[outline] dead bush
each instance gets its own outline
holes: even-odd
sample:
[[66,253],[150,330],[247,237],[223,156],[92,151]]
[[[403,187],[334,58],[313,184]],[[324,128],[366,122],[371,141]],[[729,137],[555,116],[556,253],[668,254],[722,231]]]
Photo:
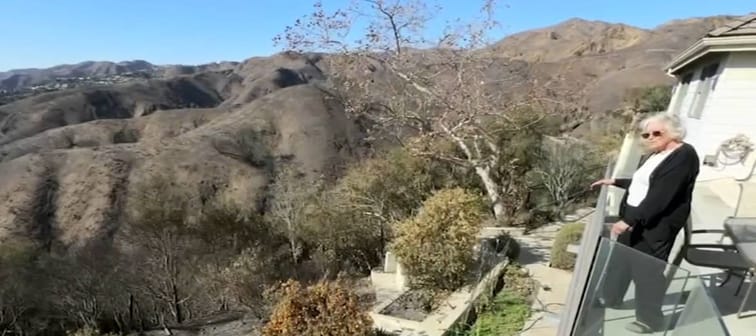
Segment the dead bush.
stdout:
[[288,281],[282,285],[278,302],[268,322],[263,330],[263,336],[302,336],[343,335],[366,336],[373,333],[371,320],[367,313],[361,310],[357,295],[338,282],[320,282],[306,288],[296,281]]

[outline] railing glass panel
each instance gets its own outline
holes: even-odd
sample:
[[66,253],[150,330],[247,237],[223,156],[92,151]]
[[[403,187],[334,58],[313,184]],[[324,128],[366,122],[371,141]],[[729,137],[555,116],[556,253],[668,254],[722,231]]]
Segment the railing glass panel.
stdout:
[[721,319],[721,315],[712,299],[708,293],[701,278],[696,276],[688,279],[687,299],[685,303],[684,308],[675,324],[674,329],[669,335],[675,336],[708,335],[718,336],[721,335],[729,335]]
[[[632,322],[639,320],[653,326],[655,330],[652,335],[677,335],[677,326],[681,328],[693,321],[704,323],[707,327],[705,335],[726,335],[725,330],[715,328],[719,320],[719,316],[713,303],[707,296],[699,278],[693,275],[687,270],[679,268],[627,246],[602,237],[594,261],[595,261],[581,305],[573,335],[580,336],[608,335],[612,336],[637,335],[633,330]],[[667,279],[664,274],[673,274]]]

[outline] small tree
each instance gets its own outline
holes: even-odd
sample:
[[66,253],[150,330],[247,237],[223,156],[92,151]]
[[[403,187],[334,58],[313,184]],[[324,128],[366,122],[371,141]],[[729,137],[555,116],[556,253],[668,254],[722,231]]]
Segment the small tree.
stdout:
[[631,89],[626,93],[625,102],[628,108],[632,109],[637,113],[650,113],[664,111],[668,108],[671,99],[672,89],[669,85],[660,85],[656,86],[644,87]]
[[[242,306],[256,313],[262,312],[265,308],[259,303],[261,288],[290,274],[292,269],[285,237],[272,227],[271,223],[253,211],[246,211],[233,204],[215,201],[205,208],[194,232],[198,239],[197,253],[203,256],[198,260],[203,266],[203,272],[197,275],[198,281],[207,280],[203,285],[202,293],[210,300],[217,302],[222,310]],[[207,301],[201,303],[199,298],[194,298],[197,307],[207,307]]]
[[310,256],[321,274],[327,277],[332,277],[343,271],[355,271],[363,273],[373,268],[378,262],[380,257],[382,241],[378,230],[363,221],[348,198],[338,191],[327,190],[322,193],[309,204],[306,210],[308,220],[304,230],[304,240],[310,251]]
[[[192,288],[195,283],[194,276],[197,270],[197,240],[192,227],[188,221],[189,208],[189,195],[166,175],[153,175],[137,188],[130,202],[131,207],[123,231],[124,240],[132,249],[134,263],[128,266],[139,283],[133,284],[140,293],[154,302],[159,312],[161,325],[171,321],[182,323],[186,317],[184,312],[187,301],[192,297]],[[169,319],[165,320],[165,315],[169,315]]]
[[436,187],[436,183],[441,177],[439,172],[434,170],[434,164],[431,160],[419,157],[414,157],[404,149],[397,149],[380,156],[363,161],[349,169],[346,175],[341,179],[339,187],[353,203],[356,209],[367,217],[373,217],[384,223],[391,223],[405,218],[413,214],[421,205],[423,200],[429,196]]
[[283,284],[279,300],[272,313],[269,321],[263,329],[263,336],[310,336],[333,335],[345,335],[366,336],[372,334],[372,322],[370,318],[360,307],[357,295],[349,290],[344,286],[336,282],[321,282],[306,288],[297,282],[291,280]]
[[283,279],[287,272],[285,263],[280,262],[283,256],[277,255],[272,251],[261,246],[245,249],[225,267],[215,274],[215,279],[232,297],[239,304],[261,317],[268,312],[268,308],[263,301],[267,286]]
[[[302,52],[321,51],[336,54],[326,59],[332,74],[330,89],[342,99],[350,115],[369,120],[371,135],[382,134],[403,143],[409,135],[418,141],[406,145],[410,148],[440,140],[453,144],[457,150],[451,155],[434,151],[415,151],[416,154],[440,159],[471,170],[478,178],[494,214],[499,220],[507,216],[505,197],[511,197],[496,172],[507,170],[518,161],[506,156],[506,147],[502,147],[497,135],[485,126],[499,122],[509,130],[519,130],[538,120],[516,118],[519,104],[505,94],[507,81],[518,82],[514,75],[500,69],[504,61],[492,46],[489,34],[497,25],[493,17],[497,4],[492,0],[482,0],[481,18],[445,27],[441,36],[434,36],[436,30],[430,31],[430,24],[436,11],[419,0],[386,1],[382,0],[363,0],[354,2],[351,8],[327,12],[318,1],[313,13],[299,20],[275,40],[289,49]],[[530,104],[549,109],[551,105],[564,109],[564,103],[545,104],[548,97],[532,97]],[[358,27],[365,27],[360,33]]]
[[333,190],[340,195],[349,211],[353,212],[356,220],[375,229],[380,238],[382,252],[386,242],[391,239],[390,225],[413,215],[425,199],[431,195],[434,190],[440,189],[445,181],[449,180],[450,174],[442,164],[429,158],[414,156],[404,148],[399,148],[363,161],[351,167]]
[[306,212],[308,206],[318,194],[321,189],[319,181],[315,183],[307,182],[303,183],[304,175],[294,167],[289,166],[285,166],[279,172],[270,188],[271,199],[268,213],[270,221],[284,233],[288,240],[289,244],[289,249],[292,261],[295,265],[299,263],[304,248],[303,243],[303,231],[308,219]]
[[45,275],[52,283],[46,295],[56,298],[52,301],[51,306],[69,321],[73,322],[80,326],[96,328],[101,322],[106,321],[110,322],[118,319],[118,312],[127,311],[127,306],[118,304],[126,293],[121,289],[125,287],[120,276],[122,270],[116,260],[116,255],[114,251],[99,244],[94,244],[74,252],[67,256],[47,256],[41,258],[42,268]]
[[473,248],[476,243],[483,216],[482,199],[460,188],[440,190],[423,203],[422,209],[417,216],[398,223],[395,228],[396,236],[392,249],[408,271],[411,287],[444,290],[454,290],[463,284],[471,266],[474,256]]
[[35,278],[35,250],[32,245],[11,241],[3,241],[0,245],[0,335],[15,334],[21,335],[30,331],[26,327],[30,315],[40,304],[39,282]]

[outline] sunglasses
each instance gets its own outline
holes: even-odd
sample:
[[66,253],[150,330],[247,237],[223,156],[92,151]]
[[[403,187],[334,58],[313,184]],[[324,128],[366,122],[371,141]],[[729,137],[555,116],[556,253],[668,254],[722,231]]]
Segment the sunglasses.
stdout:
[[651,136],[656,137],[660,137],[663,133],[660,131],[654,131],[652,132],[645,132],[641,134],[641,136],[643,139],[647,139]]

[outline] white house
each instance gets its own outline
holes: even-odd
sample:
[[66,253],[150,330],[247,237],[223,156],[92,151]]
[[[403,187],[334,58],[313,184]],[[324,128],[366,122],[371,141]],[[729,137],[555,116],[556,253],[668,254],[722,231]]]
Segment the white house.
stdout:
[[[677,79],[667,112],[678,115],[688,130],[685,141],[694,146],[701,160],[701,169],[696,185],[692,217],[694,228],[720,228],[725,217],[736,214],[742,216],[756,216],[756,179],[751,178],[756,171],[756,110],[756,13],[735,20],[710,32],[675,58],[665,69],[669,75]],[[641,154],[638,139],[629,134],[623,145],[613,176],[628,176],[634,172]],[[610,192],[609,201],[616,210],[622,192],[613,188]]]
[[[710,32],[674,59],[664,70],[677,80],[667,112],[680,116],[688,131],[685,141],[694,146],[701,160],[700,173],[694,190],[691,219],[693,229],[722,229],[727,216],[756,217],[756,181],[753,177],[756,167],[756,55],[756,13],[735,20]],[[593,315],[588,299],[601,279],[597,256],[611,252],[598,249],[600,242],[606,242],[606,217],[616,215],[623,191],[612,187],[603,190],[596,207],[597,213],[592,224],[586,226],[581,243],[577,248],[577,262],[558,332],[559,336],[576,336],[597,326],[603,327],[607,335],[624,335],[622,326],[605,315]],[[752,335],[756,327],[756,319],[736,318],[732,307],[722,310],[721,303],[739,305],[744,297],[743,292],[736,298],[731,291],[719,291],[717,295],[724,295],[717,303],[719,312],[714,311],[710,315],[724,314],[723,321],[731,335]],[[627,134],[612,172],[613,177],[628,177],[637,169],[641,153],[638,137]],[[721,269],[708,269],[684,263],[680,266],[696,275],[721,274]],[[701,240],[695,239],[694,244],[716,243],[725,237],[704,234]],[[704,300],[692,305],[691,311],[706,309]],[[699,325],[677,325],[683,330],[693,330]],[[681,231],[673,255],[683,242]],[[703,334],[721,335],[717,332],[709,333],[702,329],[697,331]],[[713,320],[701,318],[703,325]]]
[[[686,141],[695,147],[701,159],[701,171],[696,185],[698,205],[694,199],[693,218],[694,227],[721,227],[723,216],[732,215],[738,206],[739,216],[756,209],[756,199],[747,200],[752,191],[748,182],[755,182],[752,178],[756,164],[756,153],[751,153],[756,140],[756,13],[735,20],[710,32],[696,43],[685,50],[668,65],[666,70],[668,74],[677,78],[668,112],[679,115],[688,129]],[[754,203],[749,210],[748,203]],[[716,196],[721,202],[711,197]]]

